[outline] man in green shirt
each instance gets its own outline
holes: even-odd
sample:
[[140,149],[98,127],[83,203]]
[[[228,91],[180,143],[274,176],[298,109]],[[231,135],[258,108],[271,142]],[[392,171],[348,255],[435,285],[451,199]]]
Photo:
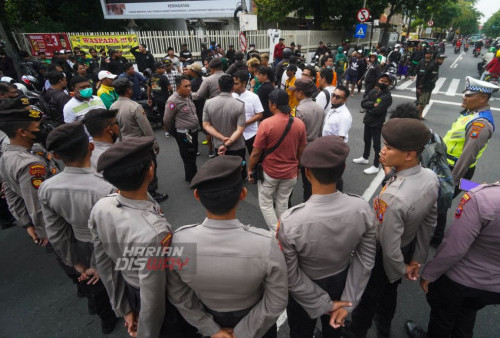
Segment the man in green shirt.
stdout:
[[101,84],[98,90],[97,94],[104,104],[107,109],[110,109],[110,106],[118,99],[118,95],[112,86],[113,80],[118,76],[113,74],[108,71],[103,70],[98,73],[98,77]]

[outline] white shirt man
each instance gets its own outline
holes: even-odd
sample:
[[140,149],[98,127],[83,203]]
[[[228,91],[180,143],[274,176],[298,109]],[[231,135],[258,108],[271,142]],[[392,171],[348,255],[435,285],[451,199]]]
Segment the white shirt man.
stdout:
[[325,117],[322,133],[322,136],[335,135],[343,138],[346,143],[348,142],[348,133],[352,125],[352,116],[345,103],[350,93],[347,88],[340,86],[333,91],[331,102],[332,104],[330,109]]

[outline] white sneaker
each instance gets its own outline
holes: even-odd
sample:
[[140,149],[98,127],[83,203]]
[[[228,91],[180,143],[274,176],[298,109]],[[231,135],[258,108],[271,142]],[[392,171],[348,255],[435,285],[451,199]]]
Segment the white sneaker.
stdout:
[[355,163],[360,164],[367,164],[369,163],[368,159],[366,159],[362,157],[358,158],[351,160]]
[[379,168],[372,165],[372,166],[364,170],[364,173],[367,174],[377,174],[379,172]]
[[169,132],[165,132],[165,137],[170,137],[170,136]]

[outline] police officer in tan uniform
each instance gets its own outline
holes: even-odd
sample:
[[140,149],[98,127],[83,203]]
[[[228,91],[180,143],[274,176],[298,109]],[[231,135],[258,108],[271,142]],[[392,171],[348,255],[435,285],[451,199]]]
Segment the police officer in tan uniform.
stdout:
[[120,129],[116,117],[118,110],[97,109],[93,109],[86,114],[83,120],[86,129],[92,137],[92,142],[94,146],[91,157],[91,166],[95,171],[97,168],[97,163],[100,156],[113,144],[120,138]]
[[[239,202],[245,199],[247,192],[241,177],[242,159],[238,156],[225,155],[211,160],[201,167],[191,184],[196,199],[205,207],[207,216],[202,223],[181,227],[174,234],[172,244],[173,249],[184,248],[183,260],[189,259],[190,263],[181,270],[176,269],[169,274],[168,283],[169,298],[189,322],[196,327],[202,335],[220,338],[240,338],[277,337],[276,320],[286,307],[288,291],[285,260],[274,237],[269,231],[242,224],[236,217],[236,212]],[[182,243],[195,243],[197,248],[185,247]]]
[[345,194],[336,190],[336,183],[341,177],[345,167],[345,160],[349,152],[349,146],[339,136],[326,136],[309,143],[301,157],[301,164],[305,169],[305,174],[312,185],[312,195],[306,202],[288,210],[281,216],[277,236],[283,250],[287,264],[290,297],[287,312],[291,338],[313,337],[317,317],[322,319],[322,337],[340,337],[341,331],[339,327],[343,325],[345,317],[350,313],[360,300],[369,278],[374,263],[376,250],[375,229],[373,222],[374,214],[368,203],[358,196]]
[[426,262],[431,238],[436,225],[439,182],[436,174],[429,169],[420,167],[420,155],[431,136],[430,130],[419,120],[407,118],[393,118],[384,124],[382,131],[384,146],[379,154],[382,165],[395,168],[396,174],[386,184],[374,201],[375,218],[374,222],[377,229],[377,252],[374,267],[369,281],[360,303],[353,312],[351,331],[358,337],[365,337],[375,315],[378,337],[389,337],[391,322],[396,309],[397,299],[397,288],[403,277],[416,281],[421,264]]
[[42,182],[57,172],[57,168],[50,168],[49,164],[46,159],[35,154],[32,149],[34,144],[41,141],[41,133],[40,128],[42,112],[21,104],[15,99],[4,103],[3,108],[0,112],[0,128],[10,139],[10,144],[5,145],[4,152],[0,160],[0,174],[2,178],[5,195],[10,210],[20,226],[24,227],[35,243],[46,247],[48,242],[40,204],[38,198],[38,189]]
[[111,304],[117,316],[124,317],[129,334],[135,334],[139,337],[155,337],[164,336],[182,338],[196,336],[193,328],[189,328],[175,309],[166,299],[166,273],[164,268],[148,268],[150,262],[161,258],[162,247],[169,247],[172,233],[172,228],[165,218],[158,203],[148,193],[148,186],[154,176],[153,147],[154,137],[131,138],[113,145],[99,157],[97,170],[102,172],[105,179],[119,189],[119,193],[102,198],[92,209],[88,225],[93,237],[95,258],[98,272],[110,298]]
[[88,221],[92,207],[101,198],[117,190],[112,185],[102,179],[91,169],[90,160],[93,144],[89,143],[88,137],[81,121],[59,126],[49,134],[47,141],[47,149],[54,152],[54,156],[58,159],[63,160],[65,167],[61,173],[43,182],[39,190],[39,198],[43,213],[47,235],[56,253],[67,266],[73,267],[81,274],[80,282],[87,290],[90,306],[94,306],[97,313],[101,319],[101,327],[104,334],[110,334],[116,325],[117,319],[112,310],[107,293],[97,274],[91,234],[88,227]]
[[197,171],[196,160],[198,149],[198,128],[199,124],[196,112],[196,108],[193,102],[190,98],[191,90],[191,82],[186,76],[176,77],[176,92],[168,98],[165,110],[164,121],[164,129],[174,135],[179,148],[180,154],[184,164],[185,180],[190,183]]

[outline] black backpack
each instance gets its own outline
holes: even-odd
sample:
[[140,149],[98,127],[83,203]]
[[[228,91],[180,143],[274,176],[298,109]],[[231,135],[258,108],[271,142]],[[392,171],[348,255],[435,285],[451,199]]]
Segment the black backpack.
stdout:
[[432,132],[431,139],[422,153],[421,160],[421,164],[425,167],[431,169],[438,177],[440,185],[437,205],[438,203],[438,213],[443,212],[450,208],[452,203],[455,187],[451,171],[448,165],[447,158],[447,150],[446,145],[438,134]]

